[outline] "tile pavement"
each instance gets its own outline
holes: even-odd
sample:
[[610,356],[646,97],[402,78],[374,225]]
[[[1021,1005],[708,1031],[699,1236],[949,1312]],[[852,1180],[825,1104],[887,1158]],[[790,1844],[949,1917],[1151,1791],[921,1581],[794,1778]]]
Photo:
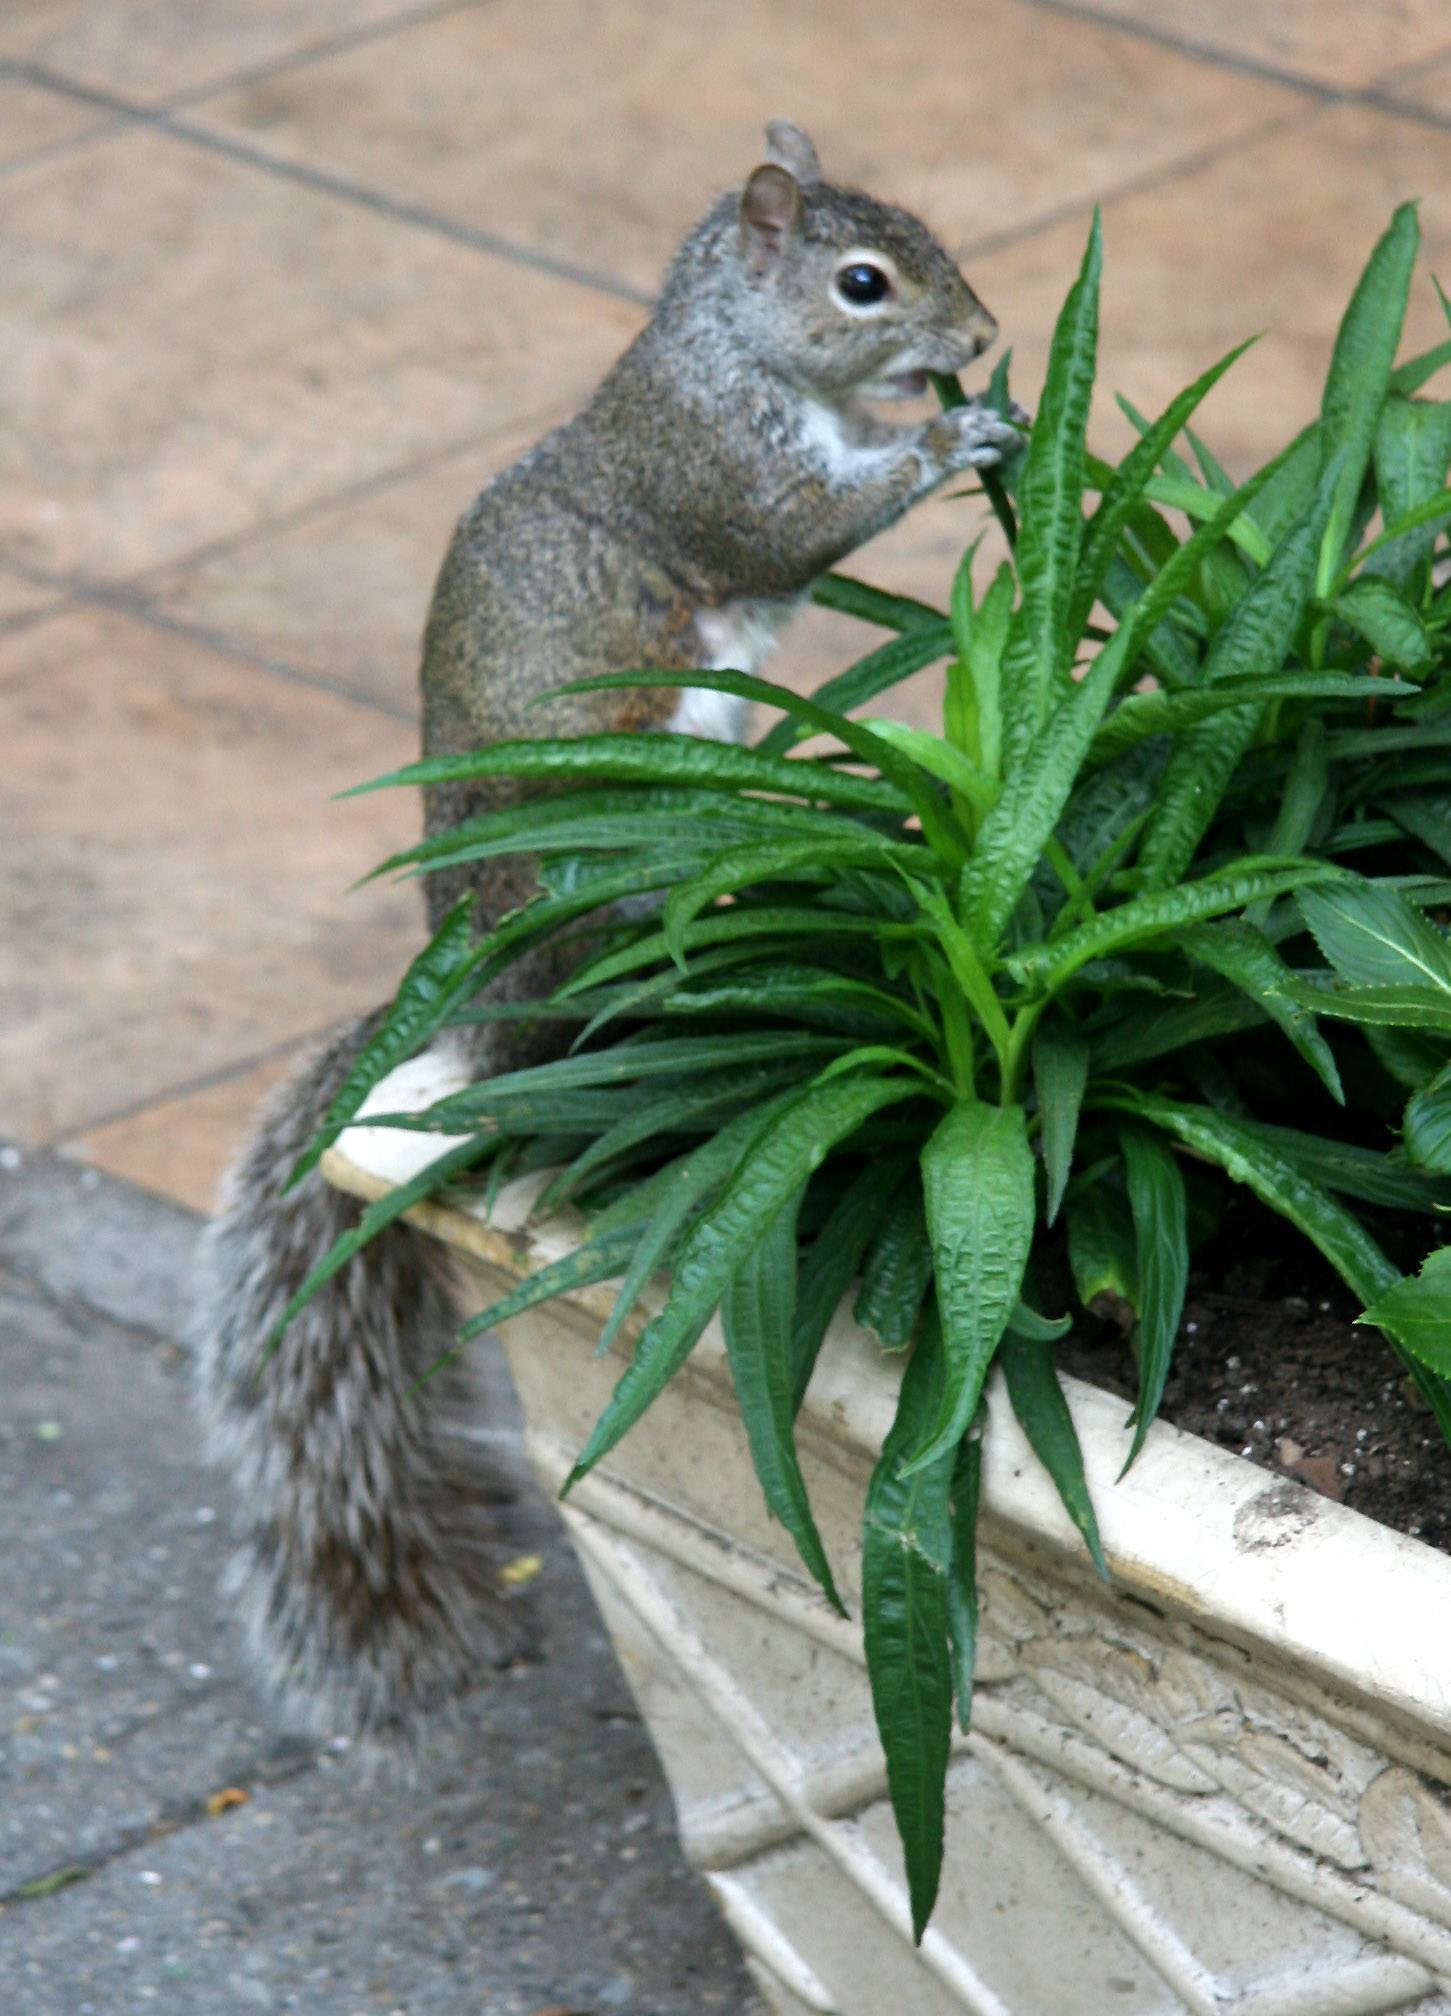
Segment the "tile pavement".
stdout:
[[[417,935],[406,891],[344,895],[358,870],[412,826],[409,808],[385,798],[335,808],[328,793],[406,752],[422,609],[450,520],[486,476],[582,394],[633,330],[671,244],[705,197],[750,163],[763,116],[786,109],[814,124],[830,167],[926,210],[998,313],[1029,397],[1095,200],[1106,210],[1103,382],[1154,406],[1245,332],[1268,334],[1205,412],[1205,430],[1234,468],[1313,410],[1335,319],[1358,264],[1397,199],[1420,192],[1431,262],[1451,267],[1451,24],[1441,0],[1294,0],[1270,9],[1240,0],[910,0],[886,14],[862,0],[624,0],[616,7],[496,0],[20,0],[0,13],[0,403],[0,715],[4,716],[0,1113],[11,1130],[198,1203],[255,1093],[294,1043],[383,990]],[[980,507],[934,500],[858,563],[887,584],[938,597]],[[778,664],[791,682],[825,677],[859,641],[853,625],[818,612],[801,620]],[[930,674],[891,703],[925,720],[937,700]],[[1105,446],[1122,446],[1124,424],[1105,400],[1094,423]],[[1433,335],[1439,310],[1423,286],[1412,333]]]

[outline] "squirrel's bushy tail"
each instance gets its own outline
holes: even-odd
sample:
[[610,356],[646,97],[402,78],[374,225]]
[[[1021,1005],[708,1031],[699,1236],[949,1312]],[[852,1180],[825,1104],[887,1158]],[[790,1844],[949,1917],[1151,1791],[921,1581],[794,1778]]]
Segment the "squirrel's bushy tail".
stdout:
[[315,1296],[268,1355],[268,1341],[290,1297],[362,1207],[312,1173],[285,1197],[282,1188],[379,1018],[373,1016],[336,1033],[268,1102],[228,1178],[204,1244],[197,1362],[200,1405],[212,1455],[231,1475],[245,1530],[232,1584],[252,1653],[292,1720],[314,1730],[377,1730],[464,1688],[516,1647],[489,1564],[488,1507],[507,1494],[459,1431],[468,1419],[468,1382],[455,1365],[416,1389],[416,1382],[452,1344],[456,1322],[446,1255],[438,1243],[399,1222],[379,1235]]

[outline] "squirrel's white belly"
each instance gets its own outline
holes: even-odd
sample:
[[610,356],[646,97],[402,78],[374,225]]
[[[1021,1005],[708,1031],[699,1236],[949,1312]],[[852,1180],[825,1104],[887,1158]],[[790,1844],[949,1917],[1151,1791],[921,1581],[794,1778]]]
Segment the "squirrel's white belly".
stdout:
[[[799,597],[740,599],[699,613],[694,621],[703,670],[735,670],[753,675],[758,672],[778,640],[781,630],[799,606]],[[668,724],[669,729],[709,739],[736,742],[743,740],[749,703],[735,696],[706,689],[685,689]]]

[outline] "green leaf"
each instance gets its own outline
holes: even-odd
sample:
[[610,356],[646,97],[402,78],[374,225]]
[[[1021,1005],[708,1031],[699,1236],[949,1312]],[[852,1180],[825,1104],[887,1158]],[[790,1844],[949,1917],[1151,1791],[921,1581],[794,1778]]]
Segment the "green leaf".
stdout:
[[[682,934],[683,948],[687,953],[712,945],[740,943],[758,937],[763,952],[769,949],[765,941],[800,933],[813,937],[875,937],[879,928],[878,918],[809,906],[741,904],[694,921]],[[584,963],[557,991],[554,1000],[563,1003],[672,955],[663,931],[655,929],[619,949],[611,949]]]
[[1383,661],[1415,671],[1430,665],[1437,649],[1418,612],[1391,581],[1363,573],[1324,606],[1357,633]]
[[726,1290],[721,1306],[722,1322],[734,1386],[754,1464],[768,1506],[790,1534],[807,1569],[838,1613],[845,1615],[811,1508],[794,1443],[793,1426],[795,1411],[790,1350],[796,1280],[796,1224],[800,1193],[779,1211],[751,1253],[742,1262]]
[[886,1760],[889,1795],[903,1848],[915,1939],[920,1941],[937,1896],[944,1844],[945,1780],[950,1747],[952,1703],[948,1592],[954,1545],[949,1503],[956,1451],[908,1475],[901,1463],[941,1408],[943,1355],[938,1338],[926,1331],[905,1370],[896,1415],[868,1489],[863,1529],[862,1608],[866,1659],[876,1722]]
[[1063,811],[1135,636],[1134,624],[1122,625],[1069,695],[1057,706],[1015,770],[1010,773],[997,801],[983,821],[959,886],[959,910],[963,924],[982,953],[994,950],[1034,872]]
[[976,613],[964,643],[961,661],[948,667],[946,721],[950,737],[978,762],[984,774],[995,782],[1001,774],[1003,723],[1001,684],[1003,655],[1010,627],[1016,583],[1011,566],[1005,561],[999,568]]
[[863,724],[923,769],[960,795],[978,812],[986,812],[996,796],[994,787],[974,763],[950,742],[927,731],[885,718],[869,717]]
[[[1414,400],[1392,392],[1382,407],[1373,448],[1378,500],[1384,525],[1391,525],[1445,489],[1451,467],[1451,404]],[[1388,548],[1381,549],[1376,568],[1404,586],[1416,572],[1434,545],[1435,529],[1426,527]]]
[[887,1351],[905,1350],[916,1332],[922,1301],[932,1276],[933,1262],[922,1195],[915,1171],[888,1208],[867,1251],[861,1285],[853,1310],[854,1320],[875,1333]]
[[[1222,625],[1201,673],[1201,683],[1208,687],[1229,680],[1260,680],[1279,674],[1308,607],[1327,514],[1336,495],[1334,471],[1324,479],[1306,519],[1280,543],[1267,564]],[[1169,761],[1158,804],[1141,841],[1139,860],[1151,887],[1167,888],[1181,878],[1218,811],[1224,790],[1248,749],[1262,717],[1262,704],[1251,704],[1204,723],[1183,738]]]
[[1179,1103],[1153,1093],[1125,1090],[1121,1093],[1104,1093],[1093,1098],[1096,1106],[1130,1114],[1174,1136],[1187,1147],[1217,1165],[1296,1226],[1311,1241],[1362,1300],[1373,1300],[1394,1282],[1396,1271],[1359,1221],[1251,1128],[1211,1108]]
[[1329,1140],[1297,1130],[1243,1119],[1239,1122],[1293,1162],[1312,1180],[1326,1189],[1390,1208],[1429,1212],[1448,1202],[1446,1186],[1424,1172],[1375,1151],[1347,1142]]
[[1295,976],[1260,930],[1239,920],[1189,928],[1178,941],[1189,956],[1224,977],[1251,998],[1282,1031],[1339,1104],[1345,1101],[1335,1057],[1303,1004],[1294,994]]
[[902,1157],[871,1159],[841,1194],[800,1265],[791,1344],[794,1408],[799,1409],[828,1327],[858,1270],[870,1239],[880,1226],[883,1212],[909,1165]]
[[1443,1379],[1451,1374],[1451,1248],[1441,1248],[1428,1255],[1416,1277],[1404,1277],[1390,1284],[1357,1321],[1377,1325]]
[[926,847],[893,841],[864,829],[860,840],[783,840],[726,849],[701,872],[677,883],[666,899],[662,926],[668,950],[683,967],[686,928],[721,897],[756,884],[788,880],[833,881],[847,868],[899,869],[908,874],[932,874],[937,866]]
[[819,577],[812,587],[812,599],[817,605],[879,626],[904,632],[925,626],[941,624],[944,620],[942,612],[911,597],[887,593],[840,572],[832,572]]
[[641,1235],[642,1226],[638,1221],[591,1239],[553,1263],[544,1266],[460,1327],[456,1341],[461,1345],[530,1308],[578,1288],[614,1278],[627,1263]]
[[1136,1460],[1161,1402],[1182,1315],[1188,1275],[1187,1209],[1184,1182],[1174,1157],[1160,1137],[1139,1128],[1125,1127],[1120,1132],[1136,1246],[1139,1394],[1133,1417],[1136,1432],[1123,1471]]
[[883,779],[860,776],[806,760],[772,757],[746,747],[660,730],[647,735],[636,732],[499,742],[479,750],[425,759],[341,794],[344,798],[395,786],[423,786],[501,776],[558,784],[578,779],[595,786],[608,781],[634,785],[681,784],[726,791],[756,790],[865,810],[902,810],[902,795]]
[[1339,989],[1298,982],[1287,989],[1291,999],[1317,1013],[1366,1026],[1396,1029],[1414,1029],[1451,1037],[1451,1000],[1439,989],[1422,986],[1395,985]]
[[1399,827],[1417,839],[1444,862],[1451,867],[1451,796],[1411,796],[1398,793],[1385,799],[1386,807]]
[[1282,673],[1262,678],[1228,680],[1214,687],[1175,692],[1155,690],[1127,695],[1095,733],[1089,759],[1096,764],[1117,756],[1152,735],[1181,732],[1226,711],[1288,698],[1326,699],[1365,704],[1415,690],[1402,682],[1349,673]]
[[1107,1581],[1109,1574],[1086,1481],[1080,1443],[1058,1376],[1052,1346],[1009,1331],[1000,1352],[1009,1399],[1027,1440],[1051,1478],[1068,1515],[1082,1537],[1099,1574]]
[[1112,475],[1085,530],[1083,545],[1067,632],[1074,640],[1082,634],[1124,527],[1166,450],[1209,391],[1257,338],[1236,346],[1174,399]]
[[441,1027],[483,957],[472,924],[474,898],[466,895],[452,907],[425,949],[412,962],[379,1026],[361,1050],[343,1084],[331,1102],[317,1136],[290,1173],[285,1189],[290,1190],[311,1170],[352,1119],[373,1087],[398,1065],[416,1053]]
[[1047,1179],[1046,1223],[1051,1226],[1056,1220],[1069,1177],[1082,1100],[1088,1074],[1089,1047],[1082,1038],[1063,1026],[1040,1025],[1033,1044],[1033,1072],[1039,1112],[1042,1149]]
[[1342,978],[1358,988],[1431,988],[1451,1000],[1451,942],[1400,891],[1346,878],[1329,887],[1305,888],[1298,896],[1299,906],[1318,946]]
[[[862,705],[943,657],[952,647],[951,626],[935,616],[932,622],[915,627],[866,656],[843,673],[817,687],[810,698],[817,707],[844,714]],[[789,715],[772,726],[756,745],[761,753],[782,754],[811,731]]]
[[1068,635],[1067,622],[1083,534],[1082,501],[1086,426],[1095,373],[1102,246],[1101,220],[1096,210],[1084,260],[1055,326],[1044,385],[1019,484],[1020,532],[1015,555],[1023,599],[1013,622],[1004,657],[1003,690],[1008,756],[1020,755],[1047,718],[1050,702],[1068,680],[1073,639]]
[[835,1145],[856,1131],[873,1113],[912,1094],[916,1087],[893,1080],[856,1077],[836,1080],[795,1097],[756,1138],[750,1156],[738,1167],[718,1200],[690,1230],[676,1256],[669,1301],[641,1334],[632,1364],[623,1375],[570,1476],[571,1485],[611,1450],[685,1361],[734,1274],[786,1201],[797,1193]]
[[936,1295],[948,1374],[939,1408],[923,1446],[914,1452],[909,1467],[915,1473],[955,1448],[974,1415],[991,1359],[1018,1299],[1032,1239],[1035,1217],[1034,1166],[1023,1109],[961,1102],[939,1124],[922,1153],[923,1188],[936,1277]]
[[1412,1096],[1405,1110],[1404,1135],[1407,1152],[1412,1163],[1422,1169],[1442,1175],[1451,1175],[1451,1066]]
[[[559,696],[611,690],[662,687],[714,690],[761,704],[779,707],[811,729],[834,735],[857,760],[874,767],[908,799],[921,821],[924,834],[950,858],[961,851],[937,796],[912,763],[901,756],[893,746],[850,719],[797,694],[787,687],[736,671],[699,669],[684,672],[643,669],[582,679],[551,690]],[[768,762],[758,751],[734,751]],[[665,738],[657,734],[639,739],[653,743]],[[707,743],[707,749],[735,746]]]
[[960,1729],[967,1734],[970,1725],[979,1619],[976,1565],[976,1529],[980,1498],[982,1447],[980,1438],[970,1433],[959,1446],[951,1483],[950,1512],[952,1551],[947,1583],[947,1614],[952,1682]]
[[1184,927],[1243,907],[1249,903],[1307,889],[1312,885],[1342,878],[1346,872],[1329,863],[1305,861],[1293,865],[1250,856],[1229,872],[1138,897],[1101,913],[1059,940],[1023,948],[1007,959],[1008,969],[1019,979],[1030,980],[1050,995],[1087,962],[1178,931]]
[[1330,514],[1324,530],[1316,591],[1325,595],[1339,570],[1340,556],[1354,517],[1356,502],[1371,455],[1378,419],[1391,383],[1420,236],[1416,205],[1408,202],[1399,207],[1366,266],[1340,326],[1322,402],[1326,466],[1342,457]]
[[1137,1272],[1137,1247],[1132,1220],[1124,1197],[1107,1183],[1101,1182],[1069,1192],[1066,1212],[1069,1259],[1079,1300],[1088,1309],[1100,1295],[1110,1295],[1138,1310],[1141,1296]]

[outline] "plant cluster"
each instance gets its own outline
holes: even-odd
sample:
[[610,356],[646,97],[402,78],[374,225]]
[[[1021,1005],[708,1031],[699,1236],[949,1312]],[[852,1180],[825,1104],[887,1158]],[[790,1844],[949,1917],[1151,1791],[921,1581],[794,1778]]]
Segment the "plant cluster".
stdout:
[[[632,673],[590,685],[705,685],[781,711],[749,749],[666,733],[523,741],[410,766],[382,784],[508,775],[549,792],[458,826],[384,865],[417,873],[523,850],[540,861],[540,896],[480,941],[462,904],[419,958],[332,1113],[313,1160],[384,1074],[452,1021],[528,1014],[560,1026],[560,1059],[500,1076],[391,1123],[463,1137],[417,1179],[371,1207],[303,1294],[392,1217],[448,1182],[552,1169],[543,1205],[576,1204],[590,1221],[583,1244],[474,1319],[464,1337],[572,1286],[622,1276],[605,1349],[657,1269],[672,1277],[572,1475],[596,1465],[652,1402],[719,1310],[746,1434],[765,1497],[831,1604],[842,1607],[798,1464],[792,1427],[834,1310],[855,1283],[854,1315],[904,1360],[899,1408],[866,1497],[861,1602],[868,1667],[919,1937],[938,1887],[953,1702],[965,1728],[972,1690],[981,1400],[991,1366],[1101,1570],[1103,1553],[1053,1350],[1074,1314],[1043,1306],[1045,1279],[1071,1279],[1083,1305],[1110,1290],[1136,1312],[1132,1463],[1158,1407],[1180,1323],[1191,1250],[1235,1184],[1295,1226],[1344,1278],[1451,1436],[1451,1260],[1434,1217],[1451,1195],[1451,785],[1451,592],[1441,571],[1451,510],[1451,405],[1418,397],[1451,345],[1395,366],[1419,240],[1408,205],[1375,249],[1338,331],[1320,415],[1248,481],[1233,482],[1189,424],[1239,350],[1215,364],[1151,423],[1117,466],[1087,451],[1102,253],[1098,221],[1056,327],[1043,395],[1023,452],[988,489],[1012,553],[984,584],[968,549],[943,611],[831,575],[816,597],[892,635],[810,699],[734,672]],[[555,934],[578,938],[578,966],[552,999],[523,1009],[490,1005],[490,981]],[[947,662],[941,734],[860,714],[900,679]]]

